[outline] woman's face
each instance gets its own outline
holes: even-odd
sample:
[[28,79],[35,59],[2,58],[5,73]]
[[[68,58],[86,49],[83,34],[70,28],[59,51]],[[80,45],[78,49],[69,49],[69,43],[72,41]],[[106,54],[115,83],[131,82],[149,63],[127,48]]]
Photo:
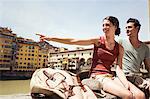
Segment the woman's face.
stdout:
[[106,35],[115,34],[116,29],[116,25],[115,27],[109,20],[103,20],[103,26],[102,24],[103,31]]

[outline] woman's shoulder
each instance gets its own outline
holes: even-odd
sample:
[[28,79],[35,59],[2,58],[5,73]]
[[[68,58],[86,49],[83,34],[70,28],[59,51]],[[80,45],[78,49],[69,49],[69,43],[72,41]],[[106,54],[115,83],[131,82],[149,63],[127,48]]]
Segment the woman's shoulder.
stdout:
[[105,42],[105,37],[104,36],[100,36],[98,40],[99,43],[104,44]]

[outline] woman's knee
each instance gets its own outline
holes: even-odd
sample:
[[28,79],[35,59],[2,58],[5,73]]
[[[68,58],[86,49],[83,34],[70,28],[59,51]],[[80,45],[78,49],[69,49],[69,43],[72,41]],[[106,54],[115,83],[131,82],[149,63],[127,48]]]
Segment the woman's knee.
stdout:
[[145,99],[145,95],[144,92],[142,92],[134,94],[134,97],[137,99]]
[[126,92],[122,98],[125,99],[133,99],[133,94],[129,91],[127,92]]

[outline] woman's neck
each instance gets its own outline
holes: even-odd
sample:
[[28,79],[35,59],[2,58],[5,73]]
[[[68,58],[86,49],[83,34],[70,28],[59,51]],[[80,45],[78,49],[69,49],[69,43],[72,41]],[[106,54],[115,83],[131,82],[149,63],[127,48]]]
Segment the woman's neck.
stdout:
[[105,36],[105,45],[107,49],[112,50],[113,50],[115,45],[115,41],[114,36]]
[[113,36],[107,36],[106,34],[105,39],[105,41],[109,43],[114,43],[115,42],[115,38],[113,34]]

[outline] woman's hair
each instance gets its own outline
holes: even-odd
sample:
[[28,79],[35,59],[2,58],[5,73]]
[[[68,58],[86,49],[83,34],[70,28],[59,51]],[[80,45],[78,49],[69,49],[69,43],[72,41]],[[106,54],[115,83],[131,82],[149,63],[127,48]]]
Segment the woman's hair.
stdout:
[[118,35],[119,37],[120,31],[119,22],[117,18],[112,16],[108,16],[103,19],[104,20],[109,20],[113,25],[117,27],[116,32],[115,30],[115,35]]

